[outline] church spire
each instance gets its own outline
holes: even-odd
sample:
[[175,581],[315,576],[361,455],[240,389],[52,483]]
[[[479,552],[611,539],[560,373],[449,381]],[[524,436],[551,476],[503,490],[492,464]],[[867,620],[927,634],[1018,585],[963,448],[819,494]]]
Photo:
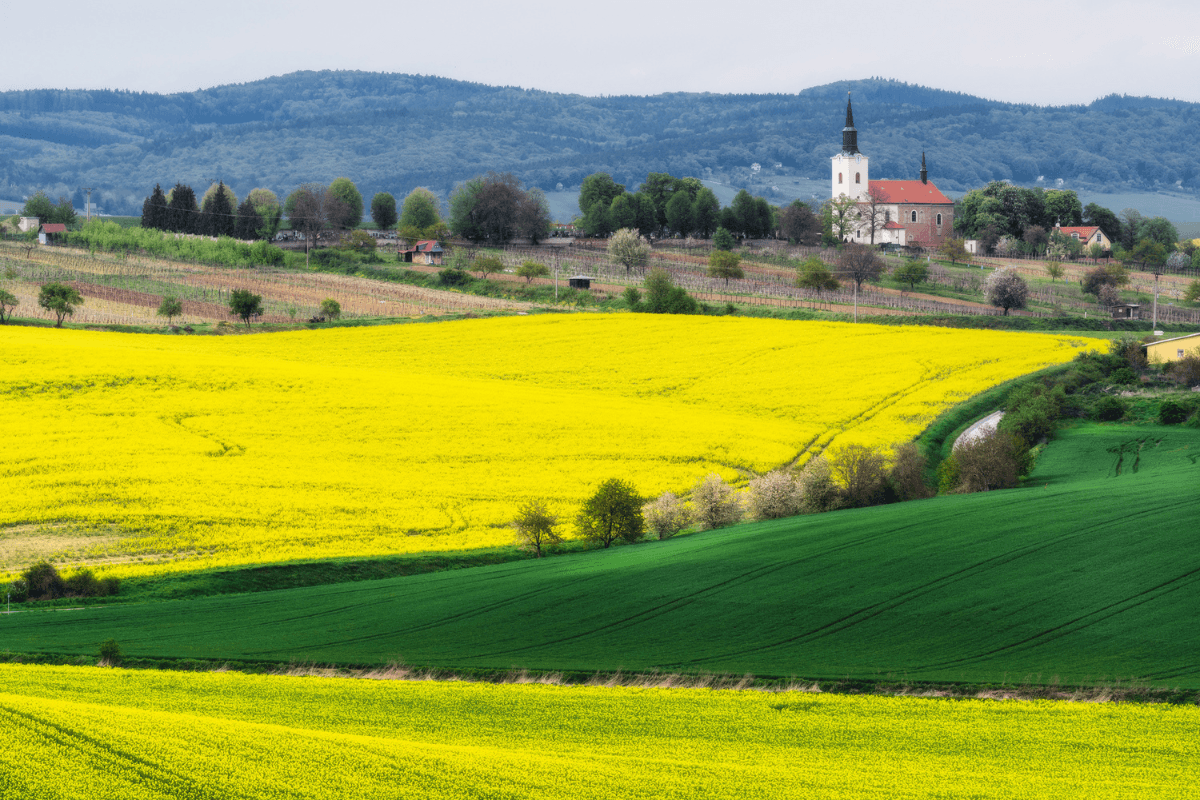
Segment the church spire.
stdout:
[[922,157],[921,167],[920,174],[920,179],[923,185],[928,183],[927,176],[927,171],[926,167],[925,154],[923,150]]
[[854,126],[850,96],[848,91],[845,128],[843,130],[843,147],[842,152],[849,155],[857,154],[859,151],[857,145],[857,132]]

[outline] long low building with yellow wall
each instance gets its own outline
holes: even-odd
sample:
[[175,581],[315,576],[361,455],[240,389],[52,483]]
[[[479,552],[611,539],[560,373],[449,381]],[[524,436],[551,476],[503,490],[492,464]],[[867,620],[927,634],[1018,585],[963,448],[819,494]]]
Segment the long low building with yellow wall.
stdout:
[[1181,359],[1186,355],[1200,356],[1200,333],[1195,333],[1163,340],[1145,345],[1148,360],[1155,362],[1175,361]]

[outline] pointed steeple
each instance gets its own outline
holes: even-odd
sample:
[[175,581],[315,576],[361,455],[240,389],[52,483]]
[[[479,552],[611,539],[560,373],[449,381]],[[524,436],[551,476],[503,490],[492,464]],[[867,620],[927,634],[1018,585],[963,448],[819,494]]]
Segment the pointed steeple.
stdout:
[[923,185],[928,183],[927,176],[927,171],[926,167],[925,154],[923,150],[922,156],[922,160],[920,174],[920,179]]
[[845,128],[843,130],[843,146],[842,153],[850,155],[857,154],[859,151],[857,145],[857,132],[854,126],[850,96],[848,91]]

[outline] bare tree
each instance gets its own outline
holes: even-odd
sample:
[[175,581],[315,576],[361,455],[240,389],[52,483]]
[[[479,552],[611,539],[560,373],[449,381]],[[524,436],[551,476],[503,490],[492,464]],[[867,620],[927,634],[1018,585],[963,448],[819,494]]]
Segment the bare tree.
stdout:
[[838,258],[838,269],[840,273],[853,282],[859,290],[864,282],[877,280],[883,273],[885,265],[875,250],[864,245],[850,244],[843,249]]
[[866,199],[858,204],[858,215],[861,222],[862,229],[869,233],[871,246],[875,244],[876,233],[883,230],[888,221],[888,209],[887,205],[890,201],[890,195],[881,187],[876,185],[868,187]]
[[293,229],[300,231],[304,235],[306,244],[306,266],[308,266],[311,250],[320,235],[333,221],[344,219],[347,215],[348,209],[344,201],[331,192],[327,186],[317,183],[308,183],[303,185],[288,197],[285,208]]

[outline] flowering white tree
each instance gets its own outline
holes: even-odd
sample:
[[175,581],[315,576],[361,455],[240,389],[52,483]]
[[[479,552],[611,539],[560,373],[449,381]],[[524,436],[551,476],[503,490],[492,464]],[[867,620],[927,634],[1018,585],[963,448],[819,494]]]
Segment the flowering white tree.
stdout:
[[1027,282],[1009,267],[994,271],[987,279],[984,288],[985,297],[991,305],[1002,308],[1004,315],[1008,315],[1009,310],[1013,308],[1021,309],[1026,307],[1029,292]]

